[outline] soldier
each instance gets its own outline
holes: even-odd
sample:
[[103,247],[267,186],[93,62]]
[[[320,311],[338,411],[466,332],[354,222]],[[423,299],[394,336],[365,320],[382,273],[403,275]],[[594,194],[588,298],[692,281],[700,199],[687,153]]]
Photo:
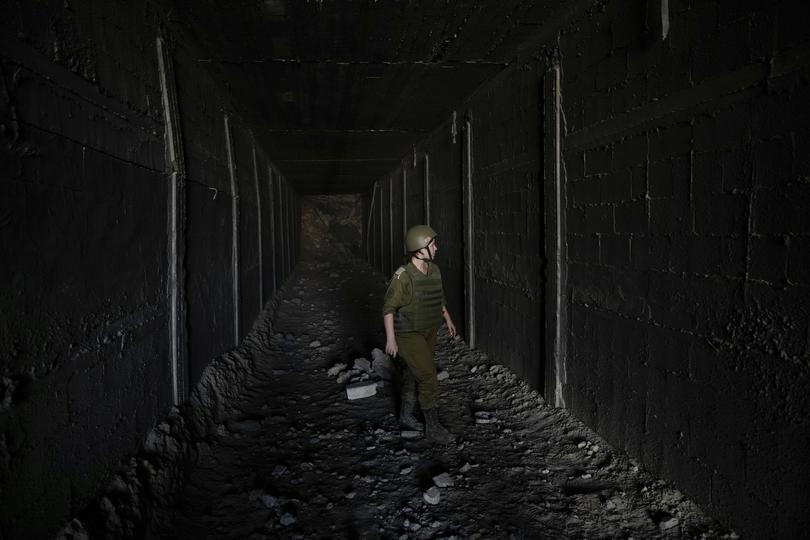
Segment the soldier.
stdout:
[[399,422],[405,428],[422,431],[423,426],[413,414],[417,398],[426,420],[425,434],[429,440],[441,443],[451,443],[455,437],[439,423],[437,403],[439,395],[438,381],[434,361],[437,331],[443,319],[447,326],[449,335],[455,338],[457,331],[445,303],[440,270],[433,261],[437,249],[436,232],[427,225],[417,225],[408,230],[405,237],[408,262],[397,270],[391,280],[384,299],[383,316],[386,334],[386,353],[394,357],[400,356],[406,366],[403,377]]

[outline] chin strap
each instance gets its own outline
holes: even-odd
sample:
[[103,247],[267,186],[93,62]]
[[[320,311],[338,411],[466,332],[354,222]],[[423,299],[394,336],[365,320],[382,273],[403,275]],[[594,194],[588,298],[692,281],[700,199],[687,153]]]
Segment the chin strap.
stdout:
[[[434,259],[430,252],[429,247],[434,241],[434,239],[430,239],[432,240],[425,246],[416,252],[414,253],[414,257],[418,259],[419,260],[432,262]],[[428,254],[428,258],[423,258],[416,255],[424,249],[426,249]]]

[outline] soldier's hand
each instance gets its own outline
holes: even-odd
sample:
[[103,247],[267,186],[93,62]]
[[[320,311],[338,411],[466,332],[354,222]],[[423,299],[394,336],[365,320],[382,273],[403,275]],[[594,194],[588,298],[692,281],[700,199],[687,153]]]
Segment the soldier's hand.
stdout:
[[397,357],[398,351],[398,345],[395,339],[388,339],[386,343],[385,350],[386,353],[395,358]]

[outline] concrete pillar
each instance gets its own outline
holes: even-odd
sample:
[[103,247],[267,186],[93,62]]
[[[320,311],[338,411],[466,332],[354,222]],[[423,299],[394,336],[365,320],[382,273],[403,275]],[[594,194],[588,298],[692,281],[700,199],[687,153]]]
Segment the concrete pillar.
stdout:
[[234,340],[235,346],[239,344],[240,340],[240,298],[239,255],[239,202],[237,174],[233,146],[232,130],[229,115],[225,113],[224,117],[229,174],[230,178],[232,209],[232,264],[234,323]]
[[187,215],[186,210],[186,177],[185,158],[182,140],[181,126],[172,61],[164,38],[160,35],[157,39],[158,64],[165,128],[164,135],[169,177],[168,231],[169,235],[168,272],[170,313],[169,324],[173,403],[178,404],[185,400],[188,391],[187,340],[185,277],[185,235]]

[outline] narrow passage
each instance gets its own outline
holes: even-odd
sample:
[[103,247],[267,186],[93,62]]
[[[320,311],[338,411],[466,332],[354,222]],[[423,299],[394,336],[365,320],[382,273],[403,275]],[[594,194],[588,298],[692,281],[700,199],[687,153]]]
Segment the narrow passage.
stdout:
[[[372,359],[372,348],[384,345],[380,311],[386,278],[374,272],[365,262],[340,255],[305,256],[282,291],[268,350],[254,350],[255,373],[230,411],[216,441],[205,447],[172,514],[173,521],[160,524],[159,536],[169,538],[364,538],[368,539],[627,538],[735,538],[672,487],[645,472],[568,413],[546,406],[540,396],[506,369],[442,331],[436,361],[448,377],[441,382],[441,418],[459,440],[451,446],[434,446],[420,438],[403,438],[395,416],[397,395],[391,383],[361,369],[352,370],[356,358]],[[345,385],[363,379],[379,381],[376,396],[348,401]]]

